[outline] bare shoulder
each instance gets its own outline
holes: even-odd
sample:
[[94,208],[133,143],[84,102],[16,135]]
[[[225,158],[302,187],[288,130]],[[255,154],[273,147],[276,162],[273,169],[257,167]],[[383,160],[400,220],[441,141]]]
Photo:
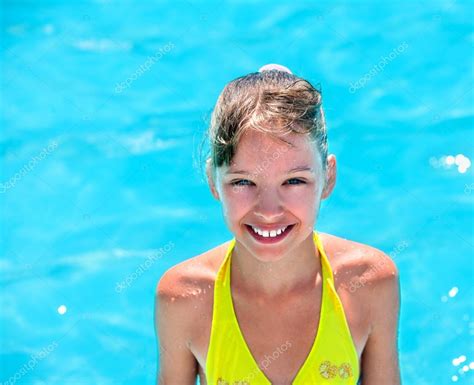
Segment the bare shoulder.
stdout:
[[347,303],[351,303],[354,309],[360,309],[356,312],[350,313],[354,318],[364,319],[368,327],[368,334],[372,333],[375,327],[385,322],[387,318],[398,319],[400,304],[400,294],[399,271],[393,259],[383,251],[372,246],[332,235],[324,233],[320,237],[333,270],[336,289],[342,298],[347,299]]
[[393,259],[381,250],[369,245],[325,233],[321,233],[321,239],[326,253],[334,271],[334,276],[339,275],[340,282],[348,285],[352,284],[357,289],[363,286],[372,289],[381,284],[391,281],[398,280],[398,269]]
[[202,339],[212,313],[214,281],[220,262],[223,258],[223,249],[228,243],[224,243],[206,252],[178,263],[166,270],[157,283],[155,293],[155,326],[160,342],[159,349],[168,352],[164,357],[177,363],[184,351],[180,348],[185,347],[185,357],[181,359],[188,361],[188,366],[193,366],[196,359],[201,365],[205,364],[202,352],[199,348]]
[[156,284],[155,295],[154,323],[159,352],[159,364],[160,370],[158,383],[194,383],[198,369],[198,362],[202,367],[203,361],[203,355],[195,343],[205,326],[209,311],[213,309],[209,305],[213,298],[208,294],[213,293],[213,267],[218,261],[215,257],[220,249],[218,247],[195,257],[187,259],[167,269]]
[[190,302],[198,297],[203,297],[209,292],[213,285],[215,279],[215,275],[221,259],[223,249],[228,245],[228,241],[214,248],[196,256],[185,260],[171,267],[162,275],[157,284],[156,293],[159,297],[166,301],[178,301],[185,304]]

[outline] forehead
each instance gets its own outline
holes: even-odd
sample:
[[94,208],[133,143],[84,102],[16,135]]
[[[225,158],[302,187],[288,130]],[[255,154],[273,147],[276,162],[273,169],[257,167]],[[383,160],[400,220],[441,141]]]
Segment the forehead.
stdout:
[[311,142],[309,136],[295,133],[290,133],[284,136],[275,137],[269,134],[264,133],[252,130],[248,130],[242,136],[237,146],[236,152],[229,167],[225,167],[224,171],[233,170],[246,170],[251,172],[263,167],[276,172],[281,171],[300,166],[309,166],[316,169],[320,162],[315,145]]

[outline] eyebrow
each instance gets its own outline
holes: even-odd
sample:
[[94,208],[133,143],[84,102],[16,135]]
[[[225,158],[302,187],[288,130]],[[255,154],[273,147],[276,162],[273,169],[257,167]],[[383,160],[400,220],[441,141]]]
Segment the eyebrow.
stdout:
[[[312,168],[308,166],[298,166],[287,171],[286,173],[288,174],[296,172],[307,171],[313,172],[313,168]],[[225,174],[241,174],[250,175],[251,173],[245,170],[230,170]]]

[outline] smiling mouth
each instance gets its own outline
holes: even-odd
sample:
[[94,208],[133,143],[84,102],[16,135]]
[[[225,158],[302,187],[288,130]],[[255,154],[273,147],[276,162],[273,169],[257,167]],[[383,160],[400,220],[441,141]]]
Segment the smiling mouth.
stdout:
[[282,240],[287,237],[287,236],[292,230],[295,225],[293,224],[287,226],[283,232],[272,237],[269,232],[265,234],[269,236],[267,236],[261,235],[254,231],[252,227],[252,226],[245,224],[245,226],[254,239],[256,239],[258,242],[268,244],[280,242]]

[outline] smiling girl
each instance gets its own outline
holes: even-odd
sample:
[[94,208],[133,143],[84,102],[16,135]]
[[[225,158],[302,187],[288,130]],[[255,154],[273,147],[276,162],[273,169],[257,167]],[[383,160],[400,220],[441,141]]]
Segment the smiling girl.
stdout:
[[198,375],[201,384],[224,385],[306,385],[331,384],[400,385],[397,339],[400,301],[398,270],[392,259],[376,248],[315,230],[321,202],[330,196],[336,181],[336,156],[328,154],[326,127],[320,91],[285,67],[273,64],[229,82],[220,95],[213,112],[209,133],[211,151],[205,166],[211,193],[221,204],[226,225],[235,237],[200,255],[182,262],[167,270],[158,282],[155,300],[155,327],[160,355],[157,385],[193,385]]

